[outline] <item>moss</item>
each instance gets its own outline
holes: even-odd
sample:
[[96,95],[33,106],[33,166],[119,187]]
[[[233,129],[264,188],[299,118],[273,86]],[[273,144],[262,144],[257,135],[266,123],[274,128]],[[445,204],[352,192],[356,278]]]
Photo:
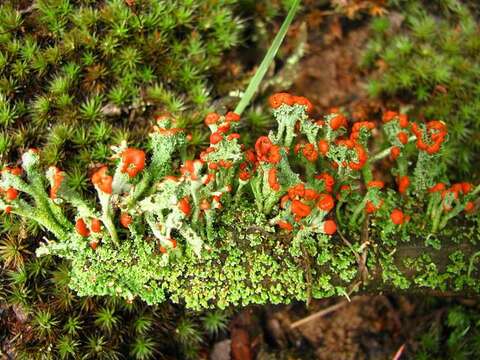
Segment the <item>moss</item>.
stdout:
[[418,257],[413,259],[405,259],[404,264],[407,268],[411,268],[416,271],[416,275],[413,282],[421,287],[425,287],[433,289],[437,289],[445,291],[447,287],[447,281],[451,275],[443,274],[438,271],[437,266],[432,260],[430,256],[426,254],[423,254]]
[[401,97],[408,102],[416,105],[410,114],[420,117],[441,119],[449,125],[450,140],[444,155],[453,176],[461,177],[468,175],[476,177],[480,176],[475,165],[478,161],[480,142],[475,134],[479,131],[480,125],[475,116],[480,110],[479,91],[478,83],[480,78],[478,54],[480,47],[477,20],[467,5],[460,1],[436,2],[399,0],[392,4],[405,18],[399,30],[389,18],[378,18],[371,21],[372,36],[364,55],[364,65],[371,69],[377,69],[379,63],[384,70],[371,78],[368,88],[371,96],[388,98]]
[[415,359],[429,359],[433,358],[440,359],[469,359],[476,356],[480,350],[478,326],[479,316],[478,311],[467,306],[447,302],[447,310],[444,315],[439,318],[439,321],[428,325],[419,337],[419,347],[415,354]]
[[[309,268],[304,261],[311,255],[292,252],[292,248],[296,246],[289,237],[283,238],[264,225],[266,221],[265,216],[257,210],[255,206],[244,202],[228,209],[215,226],[215,239],[206,246],[200,258],[190,251],[173,259],[168,266],[155,261],[154,250],[150,248],[143,254],[137,249],[138,258],[132,259],[128,257],[131,249],[119,250],[124,257],[115,254],[116,262],[111,262],[112,250],[108,248],[89,255],[90,260],[80,259],[73,262],[71,287],[78,292],[88,294],[94,293],[125,296],[126,292],[137,295],[150,303],[162,302],[166,296],[175,302],[185,303],[188,308],[197,309],[271,303],[289,303],[293,301],[306,301],[309,297],[318,298],[346,294],[349,286],[359,274],[353,250],[343,246],[336,246],[334,241],[317,238],[317,253]],[[480,291],[478,279],[468,276],[468,262],[461,250],[449,254],[449,263],[442,270],[430,255],[425,254],[405,259],[401,265],[393,252],[382,252],[378,259],[381,268],[376,267],[376,253],[370,253],[367,265],[371,273],[371,283],[365,286],[384,289],[390,288],[404,290],[414,287],[441,290],[451,289],[455,291],[469,290]],[[91,261],[93,267],[85,268],[84,264]],[[381,282],[377,281],[378,271],[381,275]],[[119,288],[110,286],[115,282]],[[138,283],[137,288],[131,286]]]
[[[242,26],[233,13],[234,1],[212,1],[170,0],[161,2],[148,0],[129,2],[121,0],[102,1],[44,0],[22,14],[18,8],[19,1],[3,1],[0,7],[0,123],[5,131],[5,142],[10,144],[9,150],[4,149],[3,155],[14,155],[17,148],[42,145],[43,159],[48,163],[56,163],[68,168],[85,165],[103,160],[108,153],[108,145],[121,139],[139,141],[144,134],[142,116],[158,110],[176,113],[194,106],[207,108],[210,101],[208,78],[214,68],[218,66],[223,52],[237,44]],[[184,121],[194,126],[191,115],[184,114]]]

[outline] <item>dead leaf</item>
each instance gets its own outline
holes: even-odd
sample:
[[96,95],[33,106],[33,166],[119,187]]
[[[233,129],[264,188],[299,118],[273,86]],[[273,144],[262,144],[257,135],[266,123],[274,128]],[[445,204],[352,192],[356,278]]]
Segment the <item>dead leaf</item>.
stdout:
[[247,331],[243,328],[236,327],[231,330],[231,350],[232,360],[249,360],[253,359],[252,354],[250,341],[250,337]]

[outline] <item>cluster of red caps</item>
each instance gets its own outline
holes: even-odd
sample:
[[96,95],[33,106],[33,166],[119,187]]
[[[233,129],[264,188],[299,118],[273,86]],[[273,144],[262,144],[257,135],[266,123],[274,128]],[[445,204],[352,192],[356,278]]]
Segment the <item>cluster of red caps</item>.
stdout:
[[[367,153],[365,149],[358,141],[362,127],[369,130],[375,129],[375,123],[368,121],[353,123],[349,137],[340,138],[335,140],[335,144],[339,146],[344,146],[356,152],[358,161],[350,161],[347,165],[353,170],[359,170],[364,166],[368,159]],[[324,139],[320,139],[316,145],[311,143],[299,143],[294,146],[294,154],[301,153],[309,162],[314,162],[321,156],[326,156],[330,149],[330,145],[328,141]],[[342,114],[338,108],[332,108],[330,111],[331,115],[327,125],[334,131],[348,127],[348,122],[346,117]],[[272,95],[270,102],[276,105],[284,98],[287,97],[285,93]],[[312,107],[308,100],[298,100],[292,104],[307,105],[307,111],[311,111]],[[325,120],[319,120],[314,123],[320,126],[325,126]],[[333,163],[332,166],[336,168],[339,164]],[[305,99],[306,98],[293,96],[293,98]]]
[[[281,146],[272,143],[268,136],[261,136],[257,140],[253,149],[248,149],[244,152],[246,160],[239,165],[239,179],[243,181],[247,181],[257,169],[259,163],[265,163],[273,165],[268,171],[268,184],[275,191],[280,191],[280,186],[277,176],[278,169],[275,166],[281,161]],[[332,195],[325,193],[318,193],[312,189],[305,189],[304,184],[302,183],[289,189],[288,194],[283,197],[280,205],[285,208],[287,201],[291,201],[290,209],[294,217],[295,221],[299,221],[311,213],[313,206],[317,206],[321,210],[328,212],[334,207],[334,201]],[[213,132],[210,138],[211,145],[215,145],[224,139],[225,133],[230,129],[229,122],[240,120],[232,113],[227,113],[224,123],[219,124],[221,117],[217,114],[213,113],[208,115],[204,122],[208,125],[217,125],[217,131]],[[269,97],[269,102],[272,108],[277,109],[283,104],[290,105],[298,104],[306,106],[307,113],[313,110],[313,106],[309,100],[303,97],[295,96],[285,93],[279,93]],[[328,191],[333,191],[333,177],[326,173],[319,175],[319,178],[325,181],[325,186]],[[334,220],[328,220],[324,222],[324,232],[328,234],[333,234],[336,230],[336,226]],[[303,152],[306,156],[317,157],[315,147],[311,144],[307,144],[303,150]],[[277,224],[283,229],[291,231],[294,226],[286,221],[279,221]],[[190,209],[186,201],[178,205],[186,214]],[[346,124],[346,119],[339,115],[339,121],[333,121],[339,125]],[[201,154],[207,154],[216,150],[211,146]],[[237,136],[237,134],[230,134],[226,140],[230,140],[231,135]],[[209,169],[217,169],[210,164]]]
[[[455,199],[459,199],[460,196],[464,196],[471,192],[473,188],[472,184],[468,182],[462,182],[460,183],[456,183],[447,188],[447,185],[443,183],[438,183],[427,190],[430,193],[440,193],[443,201],[443,204],[442,204],[444,211],[448,212],[452,209],[450,205],[446,202],[446,198],[450,193]],[[475,203],[472,201],[468,201],[465,206],[464,210],[468,213],[472,213],[475,208]]]
[[[318,193],[312,189],[305,189],[304,184],[299,184],[288,189],[288,193],[281,198],[281,207],[285,208],[287,202],[291,202],[290,208],[296,222],[310,214],[313,206],[317,206],[321,210],[328,212],[335,206],[334,199],[329,193],[333,192],[334,180],[330,174],[323,173],[315,176],[315,178],[323,181],[327,193]],[[335,140],[335,145],[344,146],[355,151],[358,161],[349,161],[348,166],[354,170],[360,170],[365,164],[368,158],[366,150],[358,141],[362,127],[371,131],[375,126],[374,122],[365,121],[355,123],[352,128],[349,137]],[[321,156],[326,156],[330,148],[329,142],[322,138],[316,145],[311,143],[299,143],[294,146],[294,154],[301,153],[309,162],[314,162]],[[257,140],[255,148],[257,157],[272,164],[278,163],[280,159],[279,147],[272,144],[268,137],[262,137]],[[270,106],[275,109],[279,108],[282,104],[291,105],[297,104],[306,106],[306,112],[312,112],[313,106],[306,98],[294,96],[286,93],[273,94],[269,99]],[[327,123],[333,131],[348,127],[347,118],[336,108],[331,110],[332,115]],[[269,171],[268,178],[269,186],[277,192],[280,188],[277,178],[277,169],[273,167]],[[324,224],[324,233],[333,234],[336,230],[336,223],[332,220],[326,220]],[[293,230],[293,225],[285,221],[281,221],[277,224],[284,230]],[[339,198],[341,192],[350,188],[347,184],[340,188]],[[320,126],[325,126],[325,120],[319,120],[315,123]],[[332,164],[335,168],[339,164]]]
[[[439,152],[442,144],[445,140],[447,133],[447,127],[443,122],[435,120],[426,123],[426,128],[424,132],[417,123],[410,123],[408,119],[407,115],[398,113],[394,111],[386,111],[383,116],[383,122],[386,123],[393,121],[397,121],[401,129],[396,136],[400,143],[404,145],[408,143],[408,130],[410,129],[416,138],[416,145],[418,149],[426,152],[431,155]],[[401,151],[398,146],[393,146],[390,153],[392,160],[395,160],[400,155]]]
[[166,113],[155,116],[155,120],[156,120],[158,125],[154,125],[153,127],[153,131],[164,136],[173,136],[184,131],[186,129],[182,128],[176,127],[163,128],[161,124],[166,120],[175,122],[175,120],[170,114]]
[[[196,159],[197,160],[186,160],[180,169],[182,176],[188,177],[192,180],[201,180],[195,166],[198,162],[202,167],[205,161]],[[207,211],[213,207],[218,209],[222,207],[221,200],[223,193],[211,195],[211,199],[204,198],[200,200],[200,210]],[[177,205],[181,212],[187,217],[191,215],[191,210],[190,197],[186,196],[178,201]],[[207,185],[216,178],[216,172],[219,168],[217,163],[211,162],[209,165],[209,173],[203,178],[202,183],[203,185]],[[174,176],[168,176],[169,180],[178,181],[178,178]],[[233,189],[229,183],[226,187],[226,191],[229,192]],[[230,168],[232,165],[222,167]]]
[[410,215],[406,214],[404,214],[402,210],[397,208],[396,208],[391,212],[390,217],[392,221],[395,225],[401,225],[405,223],[406,222],[410,221]]
[[[85,221],[81,218],[80,218],[76,220],[75,227],[77,233],[83,237],[89,237],[91,233],[91,232],[96,233],[100,233],[102,230],[102,225],[100,220],[96,218],[93,218],[90,223],[90,229],[87,225]],[[98,241],[92,240],[90,243],[90,247],[94,250],[96,249],[98,245]]]
[[[297,185],[290,187],[285,195],[281,199],[280,204],[281,208],[286,208],[288,203],[290,203],[290,210],[296,222],[300,221],[304,218],[310,215],[313,207],[315,206],[322,211],[328,213],[334,208],[335,202],[331,194],[327,193],[319,193],[313,189],[307,189],[303,183],[296,184]],[[329,235],[336,233],[336,223],[332,220],[326,220],[323,224],[323,232]],[[280,221],[276,224],[281,228],[289,231],[293,230],[293,225],[286,221]]]
[[[122,166],[120,172],[128,174],[129,178],[133,178],[144,169],[146,156],[144,151],[139,149],[131,148],[126,148],[121,154],[121,162]],[[92,175],[91,180],[92,182],[98,189],[107,194],[112,194],[112,185],[113,177],[108,174],[108,166],[102,166]]]
[[[133,178],[144,169],[146,156],[143,150],[132,148],[126,148],[121,154],[121,172],[127,174],[129,178]],[[106,194],[112,194],[113,189],[112,188],[113,177],[108,174],[108,166],[102,166],[92,174],[91,180],[97,189]],[[76,220],[75,228],[77,233],[83,237],[89,237],[91,233],[99,233],[102,229],[102,224],[100,219],[95,218],[91,220],[89,229],[84,219],[80,218]],[[54,183],[51,189],[50,194],[51,198],[56,198],[58,189],[63,181],[63,173],[57,168],[54,177]],[[121,225],[126,228],[132,223],[132,217],[127,213],[122,213],[119,220]],[[95,250],[98,244],[97,240],[90,242],[90,246]]]
[[[200,160],[186,160],[180,169],[182,176],[188,177],[192,180],[199,180],[199,175],[197,172],[196,167],[197,163],[203,166],[204,161]],[[188,217],[191,213],[191,206],[189,197],[183,197],[177,204],[178,208]],[[210,171],[203,181],[203,186],[208,184],[215,179],[215,174],[216,166],[214,170]],[[206,199],[202,199],[200,207],[201,207],[201,210],[207,210],[211,208],[211,203]],[[168,178],[174,181],[178,181],[178,177],[170,176]],[[218,196],[211,200],[212,202],[216,200],[220,203],[220,197]]]
[[[306,188],[302,182],[288,189],[287,194],[282,197],[280,205],[285,209],[288,202],[295,221],[299,221],[310,214],[314,206],[327,213],[336,205],[332,196],[334,181],[333,177],[326,172],[315,177],[324,182],[326,193],[318,193],[314,190]],[[416,123],[410,124],[406,115],[388,110],[383,117],[383,122],[397,121],[401,129],[396,136],[404,146],[408,141],[408,129],[410,128],[417,138],[417,148],[431,154],[438,152],[447,132],[444,123],[437,121],[432,121],[426,124],[425,134]],[[268,184],[275,192],[281,189],[277,177],[277,165],[281,159],[280,146],[273,144],[267,136],[262,136],[257,139],[254,149],[245,150],[245,161],[239,165],[239,180],[247,181],[261,162],[271,164],[268,174]],[[196,161],[204,164],[209,153],[216,151],[216,145],[225,140],[230,141],[241,136],[236,133],[227,134],[231,128],[231,123],[240,121],[239,115],[229,111],[223,118],[217,113],[209,113],[205,119],[205,124],[215,129],[210,136],[210,146],[200,154],[200,160],[187,160],[180,170],[183,176],[189,175],[193,180],[198,179],[195,169]],[[362,127],[370,131],[376,127],[372,121],[354,122],[349,136],[336,139],[335,144],[355,151],[358,160],[349,162],[348,166],[353,170],[360,170],[365,164],[368,158],[366,150],[358,141]],[[126,173],[132,179],[145,167],[145,153],[140,149],[128,148],[121,153],[122,163],[121,172]],[[309,114],[313,109],[313,105],[306,97],[294,96],[287,93],[276,93],[269,98],[269,104],[274,110],[283,105],[304,105]],[[326,156],[330,148],[329,141],[322,139],[315,145],[310,143],[294,145],[294,153],[301,152],[306,159],[313,162],[320,156]],[[112,176],[108,175],[108,168],[104,165],[93,174],[92,181],[99,190],[107,194],[112,194]],[[83,219],[78,219],[76,225],[77,232],[86,238],[91,232],[101,232],[101,222],[97,219],[93,219],[89,230]],[[346,117],[337,109],[333,109],[328,124],[333,131],[348,127]],[[429,192],[442,191],[442,198],[451,191],[457,199],[459,193],[467,193],[472,187],[462,184],[454,184],[449,190],[438,184]],[[221,160],[208,163],[209,174],[204,181],[204,186],[215,178],[215,171],[220,168],[231,168],[232,162]],[[394,209],[391,214],[392,221],[396,224],[402,224],[410,218],[399,209]],[[63,174],[57,169],[51,191],[51,197],[56,199],[56,194],[63,179]],[[187,217],[191,214],[190,198],[186,197],[179,200],[178,207]],[[400,194],[405,193],[410,184],[409,176],[400,176],[397,180]],[[328,234],[336,233],[336,223],[332,220],[326,220],[324,224],[324,232]],[[177,128],[166,129],[155,126],[155,131],[165,135],[172,135],[184,129]],[[376,206],[368,200],[364,211],[371,213],[379,209],[383,204],[383,200]],[[127,227],[133,222],[129,214],[122,213],[120,219],[122,226]],[[381,181],[372,181],[367,184],[368,189],[374,187],[381,189],[385,184]],[[278,225],[283,229],[291,231],[294,226],[286,221],[279,221]],[[391,150],[391,159],[396,159],[400,154],[400,147],[394,146]],[[17,195],[16,189],[7,189],[6,199],[14,199]],[[203,200],[200,208],[205,211],[211,207],[210,202]],[[469,202],[465,211],[473,210],[473,203]],[[350,189],[348,185],[343,185],[339,191]],[[320,120],[316,123],[321,126],[325,126],[325,121]],[[220,199],[218,195],[216,201],[220,207]],[[338,163],[332,165],[338,168]]]
[[306,112],[309,113],[313,110],[313,105],[307,98],[299,96],[295,96],[288,93],[277,93],[269,97],[269,104],[271,108],[275,109],[279,108],[283,104],[290,106],[297,105],[302,105],[306,106]]
[[[132,148],[126,148],[121,154],[121,161],[122,165],[121,170],[122,173],[126,173],[130,178],[134,178],[137,174],[143,170],[145,166],[145,153],[143,150]],[[107,194],[112,194],[112,185],[113,177],[108,174],[108,166],[102,166],[92,175],[91,180],[92,182],[98,189]]]
[[443,122],[439,121],[431,121],[426,124],[425,134],[416,123],[412,123],[411,130],[415,135],[417,139],[416,145],[418,149],[425,151],[431,155],[437,153],[445,139],[447,134],[447,130],[446,126]]
[[[410,220],[410,216],[403,213],[401,209],[395,208],[391,213],[391,219],[394,224],[399,225]],[[373,213],[380,209],[384,203],[383,199],[379,199],[379,203],[375,206],[371,201],[367,201],[365,207],[365,211],[368,213]],[[399,192],[404,193],[410,184],[408,176],[404,176],[399,178]],[[367,188],[373,188],[382,189],[385,185],[383,181],[379,180],[373,180],[367,183]]]
[[[384,202],[381,198],[379,202],[376,206],[370,200],[366,201],[365,207],[365,211],[368,213],[373,213],[380,209]],[[375,188],[382,189],[385,185],[383,181],[379,180],[372,180],[367,183],[367,188],[372,189],[370,188]]]
[[[227,160],[220,160],[216,162],[211,161],[207,161],[208,154],[217,151],[217,145],[224,140],[231,141],[240,137],[238,133],[231,133],[227,135],[231,128],[231,123],[240,121],[240,116],[233,112],[229,112],[223,117],[216,113],[208,113],[205,119],[205,124],[210,127],[215,128],[210,137],[210,146],[200,153],[199,159],[191,160],[185,160],[184,164],[180,167],[180,171],[183,176],[195,181],[200,180],[200,174],[198,169],[202,168],[204,164],[207,164],[208,170],[208,174],[202,180],[202,185],[207,185],[216,178],[216,173],[220,168],[228,169],[232,167],[233,163]],[[202,199],[200,203],[200,209],[203,211],[209,210],[213,205],[216,209],[221,207],[221,195],[213,195],[211,201],[207,199]],[[177,206],[182,213],[188,217],[191,213],[191,205],[189,197],[184,197],[178,201]],[[167,176],[168,180],[179,181],[178,177],[174,176]],[[231,192],[231,185],[227,185],[227,190]]]
[[[406,145],[408,142],[408,129],[410,125],[408,118],[406,114],[400,114],[394,111],[386,111],[383,115],[382,119],[384,123],[388,123],[393,121],[397,121],[399,126],[401,130],[396,134],[397,139],[402,145]],[[390,156],[392,160],[396,160],[401,154],[401,150],[399,146],[393,146],[390,151]]]
[[[281,159],[280,146],[273,144],[267,136],[261,136],[256,141],[254,149],[247,149],[245,152],[245,161],[240,164],[239,169],[240,167],[239,178],[243,181],[247,181],[256,170],[260,162],[275,165],[279,163]],[[277,169],[273,166],[269,172],[269,182],[272,188],[277,191],[281,188],[277,180]]]
[[[233,112],[228,112],[224,117],[224,122],[220,123],[221,116],[216,113],[209,113],[206,117],[204,122],[207,126],[214,125],[218,125],[217,130],[213,132],[210,136],[210,144],[215,145],[222,141],[226,133],[231,130],[231,122],[237,122],[240,120],[240,116]],[[241,136],[237,133],[232,133],[227,136],[227,140],[237,139]]]
[[[0,196],[4,196],[5,200],[8,202],[10,202],[14,200],[18,197],[18,190],[12,187],[10,187],[7,189],[0,188]],[[19,176],[22,174],[22,169],[19,167],[4,167],[2,171],[3,172],[8,172],[14,175]],[[12,208],[8,205],[5,209],[5,213],[10,213]]]
[[[222,159],[216,162],[207,162],[208,154],[218,151],[217,150],[217,145],[224,140],[229,141],[240,138],[239,133],[233,133],[227,134],[231,129],[233,123],[240,121],[240,116],[233,112],[229,112],[223,117],[216,113],[209,113],[205,118],[204,123],[208,126],[215,129],[210,136],[210,146],[201,152],[198,159],[193,161],[187,160],[184,166],[188,171],[188,167],[193,166],[193,162],[198,161],[203,164],[206,163],[210,171],[208,176],[204,183],[205,186],[211,181],[215,179],[215,173],[218,169],[222,168],[229,169],[234,165],[231,161]],[[190,173],[194,173],[191,170]]]

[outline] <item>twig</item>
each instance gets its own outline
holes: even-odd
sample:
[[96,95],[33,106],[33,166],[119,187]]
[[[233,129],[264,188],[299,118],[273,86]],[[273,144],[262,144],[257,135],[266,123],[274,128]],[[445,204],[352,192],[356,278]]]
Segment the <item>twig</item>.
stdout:
[[359,270],[362,282],[365,283],[368,279],[368,269],[366,265],[368,250],[368,245],[370,244],[369,239],[368,228],[369,230],[369,216],[367,215],[364,222],[362,231],[361,236],[361,243],[362,253],[360,257]]
[[[320,311],[310,315],[306,317],[291,324],[290,326],[292,329],[303,325],[311,321],[324,316],[341,308],[349,303],[350,302],[345,300]],[[358,297],[355,297],[351,299],[351,303],[352,302],[358,299]]]
[[312,275],[311,270],[310,257],[308,253],[305,249],[303,245],[301,245],[301,248],[304,256],[306,271],[307,292],[307,298],[306,305],[308,309],[312,299]]
[[[360,277],[360,281],[357,282],[352,286],[347,294],[346,293],[347,297],[357,289],[361,285],[365,283],[368,278],[368,270],[366,266],[367,250],[369,244],[370,244],[368,236],[368,227],[365,236],[362,232],[362,243],[361,247],[362,253],[361,255],[354,249],[352,244],[347,240],[341,231],[337,228],[337,232],[344,243],[350,248],[354,255],[356,259],[357,264]],[[368,216],[367,219],[368,222]]]
[[129,115],[129,122],[132,123],[135,118],[136,113],[136,109],[135,108],[133,109],[132,110]]
[[351,250],[353,252],[356,259],[358,265],[360,266],[362,260],[359,254],[355,250],[353,247],[353,246],[345,237],[341,231],[337,228],[337,232],[342,240]]
[[349,296],[355,292],[360,286],[361,284],[362,286],[362,281],[358,281],[352,285],[349,290],[347,294],[347,298],[350,302],[351,300]]
[[269,233],[263,228],[259,226],[250,226],[246,231],[247,234],[251,234],[258,233],[266,237],[270,236],[271,234]]

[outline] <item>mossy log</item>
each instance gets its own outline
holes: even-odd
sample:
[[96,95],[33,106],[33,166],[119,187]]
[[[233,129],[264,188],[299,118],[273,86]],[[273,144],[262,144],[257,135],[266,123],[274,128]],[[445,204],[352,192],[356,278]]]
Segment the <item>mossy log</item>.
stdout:
[[[349,296],[358,292],[376,293],[381,292],[440,292],[448,294],[477,295],[480,291],[480,269],[476,256],[480,249],[478,230],[473,224],[456,224],[439,235],[440,248],[435,248],[420,234],[406,243],[399,240],[393,245],[386,245],[373,230],[366,242],[361,236],[349,235],[352,241],[345,240],[345,235],[336,235],[331,238],[321,237],[304,238],[299,242],[287,233],[278,233],[265,222],[264,216],[250,207],[227,212],[217,230],[217,242],[207,246],[201,257],[186,255],[166,267],[162,277],[162,288],[174,302],[185,302],[188,307],[199,309],[205,307],[220,307],[267,303],[288,303],[292,301],[306,301],[333,296]],[[452,227],[457,229],[453,235]]]

